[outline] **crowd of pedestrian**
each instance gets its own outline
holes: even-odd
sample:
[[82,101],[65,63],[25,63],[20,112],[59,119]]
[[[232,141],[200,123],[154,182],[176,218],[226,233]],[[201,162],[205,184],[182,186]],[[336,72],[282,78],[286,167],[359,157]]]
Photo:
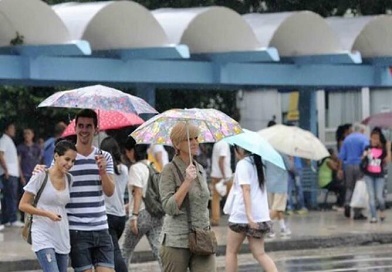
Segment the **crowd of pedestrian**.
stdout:
[[[17,206],[23,212],[35,215],[32,231],[33,242],[32,247],[44,271],[66,271],[69,257],[74,271],[128,271],[136,246],[144,235],[149,242],[152,252],[163,271],[215,271],[215,254],[199,255],[191,253],[187,234],[195,228],[207,229],[220,224],[222,210],[229,215],[226,254],[227,268],[235,271],[237,256],[243,240],[247,238],[254,257],[266,271],[277,271],[274,263],[264,251],[264,239],[276,237],[275,228],[279,229],[279,236],[292,235],[285,221],[285,215],[308,213],[302,185],[304,160],[298,157],[281,154],[286,171],[237,146],[232,147],[223,140],[211,145],[200,146],[198,140],[199,132],[198,127],[180,122],[173,127],[170,137],[173,144],[172,153],[161,145],[137,144],[131,136],[120,146],[115,138],[109,136],[101,140],[99,148],[93,145],[94,136],[98,133],[97,115],[93,110],[83,109],[77,114],[75,124],[76,135],[74,141],[61,140],[61,134],[67,126],[62,122],[55,124],[55,134],[40,146],[31,128],[23,128],[23,142],[15,146],[16,126],[11,120],[3,124],[3,134],[0,140],[0,187],[2,194],[0,231],[5,227],[23,227],[23,214],[17,215]],[[345,124],[337,130],[337,154],[333,149],[329,149],[330,156],[318,161],[318,186],[322,189],[334,192],[337,197],[336,207],[343,210],[345,216],[358,220],[368,219],[363,212],[365,207],[352,207],[351,202],[358,180],[364,180],[369,198],[369,222],[374,223],[385,220],[385,179],[387,163],[391,161],[391,144],[385,138],[381,129],[375,127],[368,138],[362,124]],[[147,210],[144,201],[150,173],[148,168],[151,163],[161,173],[160,190],[162,204],[166,217],[156,217]],[[43,184],[45,188],[36,207],[30,203]],[[61,235],[52,235],[53,231],[58,231]]]

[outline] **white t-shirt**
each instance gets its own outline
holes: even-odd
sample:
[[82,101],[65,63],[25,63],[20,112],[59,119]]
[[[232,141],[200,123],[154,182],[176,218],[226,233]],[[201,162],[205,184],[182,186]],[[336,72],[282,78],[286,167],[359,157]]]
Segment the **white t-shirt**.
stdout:
[[[35,215],[33,217],[33,222],[31,230],[32,232],[32,250],[35,252],[47,248],[54,248],[56,253],[61,254],[67,254],[70,252],[70,248],[69,225],[65,206],[70,200],[70,196],[67,176],[64,177],[66,186],[64,190],[60,191],[53,187],[53,186],[49,176],[45,187],[37,203],[37,208],[53,212],[62,216],[62,221],[53,221],[47,217]],[[24,188],[24,190],[33,194],[36,195],[40,188],[45,178],[45,171],[32,176],[32,177]]]
[[256,167],[253,163],[251,157],[247,157],[240,160],[237,164],[234,177],[234,181],[232,189],[234,194],[233,207],[231,213],[229,217],[229,221],[235,223],[248,223],[248,220],[246,214],[243,193],[240,185],[250,185],[251,209],[253,220],[256,222],[263,222],[270,221],[269,211],[266,188],[264,183],[264,191],[260,190],[258,179]]
[[[129,207],[130,213],[133,212],[133,202],[132,187],[135,187],[142,188],[143,197],[145,196],[147,188],[147,184],[149,176],[149,170],[147,166],[148,161],[147,160],[143,160],[136,163],[131,166],[129,172],[129,180],[128,184],[129,200]],[[145,206],[143,201],[141,201],[140,208],[138,212],[141,210],[145,209]]]
[[119,166],[118,166],[120,174],[118,176],[115,172],[114,174],[115,190],[112,196],[109,197],[105,195],[105,199],[106,213],[109,214],[117,216],[124,216],[126,215],[124,203],[124,197],[125,191],[127,187],[128,181],[128,171],[127,166],[123,164],[119,164]]
[[226,178],[228,178],[232,176],[232,172],[230,163],[231,161],[231,156],[230,147],[228,143],[224,141],[220,141],[215,143],[213,147],[212,154],[212,159],[211,172],[210,176],[214,178],[223,178],[223,174],[219,166],[219,158],[223,156],[225,157],[224,164],[224,173]]
[[[4,152],[5,163],[6,163],[9,175],[11,176],[18,177],[20,176],[19,169],[19,165],[17,151],[16,147],[13,141],[7,134],[3,134],[3,135],[0,139],[0,151]],[[4,175],[4,170],[0,165],[0,175]]]
[[168,153],[165,149],[163,145],[151,145],[150,149],[151,153],[155,156],[157,153],[162,152],[161,154],[162,162],[161,168],[163,169],[164,166],[168,163],[169,163],[169,158]]

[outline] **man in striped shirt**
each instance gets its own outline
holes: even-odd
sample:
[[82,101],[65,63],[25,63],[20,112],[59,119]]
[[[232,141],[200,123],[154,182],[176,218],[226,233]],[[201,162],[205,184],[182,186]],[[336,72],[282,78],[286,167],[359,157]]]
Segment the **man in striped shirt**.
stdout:
[[71,244],[71,252],[70,254],[72,266],[75,271],[91,272],[95,266],[95,271],[100,272],[114,271],[114,257],[112,241],[108,231],[108,226],[104,200],[104,194],[110,196],[113,194],[115,186],[113,176],[114,173],[112,157],[108,152],[102,151],[92,145],[94,135],[98,132],[98,125],[97,115],[95,111],[88,109],[83,109],[76,116],[75,129],[77,137],[76,146],[78,152],[75,163],[70,172],[73,176],[73,182],[70,190],[71,202],[66,206],[69,221]]

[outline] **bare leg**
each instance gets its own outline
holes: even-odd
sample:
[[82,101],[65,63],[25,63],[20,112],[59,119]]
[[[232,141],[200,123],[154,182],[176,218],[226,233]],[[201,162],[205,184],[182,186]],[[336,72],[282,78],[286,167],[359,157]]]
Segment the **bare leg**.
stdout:
[[264,249],[264,240],[262,239],[257,239],[252,237],[248,237],[249,245],[249,246],[254,258],[258,261],[262,268],[267,272],[276,272],[278,271],[274,262],[265,252]]
[[238,264],[237,255],[245,238],[245,234],[239,233],[237,233],[228,228],[227,240],[226,253],[225,260],[226,268],[226,272],[236,272],[238,267],[237,268]]
[[100,267],[96,267],[95,270],[97,272],[114,272],[114,269],[106,267],[98,266]]

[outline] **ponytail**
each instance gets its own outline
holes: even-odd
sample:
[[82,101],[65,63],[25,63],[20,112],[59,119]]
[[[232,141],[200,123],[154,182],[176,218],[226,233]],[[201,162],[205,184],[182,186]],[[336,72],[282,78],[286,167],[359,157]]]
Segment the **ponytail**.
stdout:
[[252,154],[254,163],[255,163],[257,174],[258,176],[259,186],[262,191],[264,191],[265,178],[264,173],[263,165],[261,156],[260,156],[256,154]]

